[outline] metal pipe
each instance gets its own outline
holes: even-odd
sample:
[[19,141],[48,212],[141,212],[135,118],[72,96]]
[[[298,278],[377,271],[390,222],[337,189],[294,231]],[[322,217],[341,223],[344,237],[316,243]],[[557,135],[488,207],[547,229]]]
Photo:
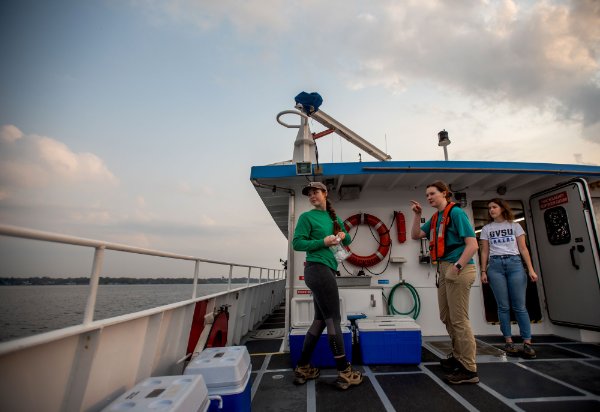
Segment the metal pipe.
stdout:
[[259,266],[255,266],[230,262],[213,260],[150,249],[141,248],[120,244],[59,234],[14,226],[0,224],[0,234],[5,236],[29,239],[81,246],[93,247],[95,248],[102,247],[107,250],[111,250],[153,256],[177,259],[182,260],[190,260],[222,265],[231,265],[239,267],[244,267],[253,268]]
[[196,260],[195,263],[195,267],[193,283],[193,290],[192,297],[193,299],[197,297],[197,289],[199,270],[199,260]]
[[[287,264],[288,272],[286,280],[286,288],[287,296],[285,306],[286,304],[285,331],[289,330],[291,323],[291,301],[294,295],[295,267],[295,263],[294,252],[292,243],[295,226],[295,192],[291,191],[288,204],[288,266]],[[287,339],[283,341],[287,344],[288,340]]]
[[84,314],[83,324],[90,324],[93,320],[94,313],[100,274],[102,269],[104,254],[104,247],[99,245],[95,250],[90,280],[89,289],[89,293]]

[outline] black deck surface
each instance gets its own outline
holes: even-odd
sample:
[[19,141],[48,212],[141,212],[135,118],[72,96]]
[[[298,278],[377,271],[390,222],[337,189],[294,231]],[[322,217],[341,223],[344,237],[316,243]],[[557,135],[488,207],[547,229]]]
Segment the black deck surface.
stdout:
[[[334,369],[322,369],[320,378],[301,386],[293,385],[293,370],[289,354],[280,352],[283,339],[250,339],[245,342],[251,355],[252,365],[252,411],[441,411],[446,412],[472,410],[491,411],[567,411],[571,412],[600,411],[600,344],[579,342],[553,335],[534,336],[534,346],[538,355],[536,359],[528,360],[519,357],[489,356],[485,350],[501,349],[503,340],[498,336],[478,336],[478,360],[479,384],[453,385],[446,383],[439,362],[442,353],[430,341],[444,339],[423,337],[422,357],[420,365],[361,365],[356,362],[353,366],[362,371],[365,377],[362,385],[340,392],[333,384],[337,373]],[[265,322],[268,326],[279,324],[283,315],[280,310]],[[353,354],[360,352],[354,348]]]

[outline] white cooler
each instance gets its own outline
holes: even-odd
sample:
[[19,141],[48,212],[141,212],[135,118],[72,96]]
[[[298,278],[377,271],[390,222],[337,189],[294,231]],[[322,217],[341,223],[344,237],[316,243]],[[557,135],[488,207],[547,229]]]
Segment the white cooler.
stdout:
[[204,377],[209,395],[219,395],[222,399],[222,410],[217,406],[217,402],[211,402],[209,411],[250,411],[251,405],[251,389],[248,384],[251,372],[251,365],[249,353],[245,346],[230,346],[228,347],[206,348],[195,358],[189,363],[184,372],[184,376],[199,375]]
[[153,411],[168,412],[207,412],[210,402],[208,395],[208,390],[202,375],[195,376],[168,376],[148,378],[126,392],[104,409],[104,412],[124,411],[147,412]]

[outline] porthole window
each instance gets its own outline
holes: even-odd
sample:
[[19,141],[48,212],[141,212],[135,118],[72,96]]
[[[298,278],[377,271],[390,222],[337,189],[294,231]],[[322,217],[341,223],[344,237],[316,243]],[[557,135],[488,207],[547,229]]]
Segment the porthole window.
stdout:
[[559,245],[569,243],[571,239],[570,227],[569,226],[567,212],[562,206],[547,209],[544,213],[544,219],[546,230],[546,234],[551,245]]

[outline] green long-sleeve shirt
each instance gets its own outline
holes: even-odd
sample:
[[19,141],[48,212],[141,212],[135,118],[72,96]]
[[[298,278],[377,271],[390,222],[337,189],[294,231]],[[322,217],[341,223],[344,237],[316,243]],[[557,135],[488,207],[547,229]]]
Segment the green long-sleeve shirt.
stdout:
[[[333,234],[333,222],[327,211],[317,209],[313,209],[301,214],[297,222],[292,243],[294,250],[299,251],[306,251],[306,261],[322,263],[337,271],[338,263],[329,247],[325,246],[324,239],[325,237]],[[346,236],[342,242],[345,246],[351,244],[351,237],[345,229],[343,222],[337,217],[339,223]]]

